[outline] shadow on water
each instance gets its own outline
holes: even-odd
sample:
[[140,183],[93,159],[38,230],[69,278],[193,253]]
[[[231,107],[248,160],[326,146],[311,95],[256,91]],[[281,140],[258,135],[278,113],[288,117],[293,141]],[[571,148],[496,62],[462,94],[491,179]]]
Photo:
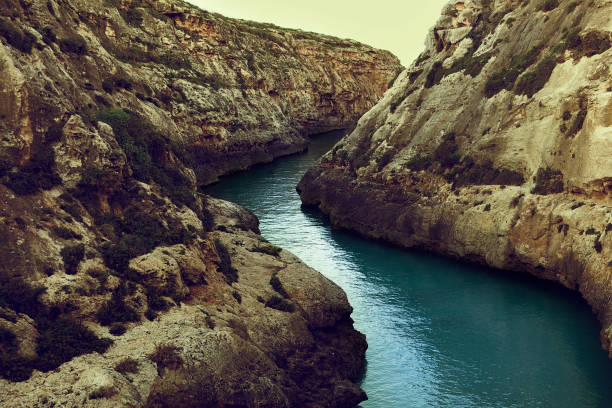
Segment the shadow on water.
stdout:
[[369,346],[360,384],[371,399],[361,404],[362,408],[447,407],[479,408],[484,407],[612,407],[612,364],[599,344],[599,325],[588,306],[577,294],[551,282],[542,281],[525,274],[503,272],[416,251],[408,251],[379,242],[365,239],[347,231],[330,228],[329,220],[316,209],[302,206],[294,187],[306,170],[337,141],[341,134],[315,138],[308,152],[254,168],[248,172],[226,177],[219,183],[204,190],[209,194],[239,203],[250,209],[259,217],[262,234],[270,241],[291,251],[344,289],[354,309],[353,317],[357,329],[366,334]]

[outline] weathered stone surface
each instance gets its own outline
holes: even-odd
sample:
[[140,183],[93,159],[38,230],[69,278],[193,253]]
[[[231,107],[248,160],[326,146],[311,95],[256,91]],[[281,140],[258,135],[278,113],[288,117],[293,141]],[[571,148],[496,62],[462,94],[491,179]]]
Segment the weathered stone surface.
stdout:
[[[7,45],[0,46],[0,71],[5,79],[0,87],[0,106],[1,124],[0,159],[12,166],[20,164],[29,157],[30,147],[40,141],[48,127],[69,120],[59,151],[84,154],[82,165],[94,165],[85,156],[109,150],[97,138],[93,120],[99,109],[114,107],[141,113],[165,134],[192,154],[199,184],[211,183],[220,175],[301,150],[307,146],[309,134],[348,127],[373,106],[401,70],[398,59],[388,52],[373,49],[357,42],[242,20],[235,20],[201,10],[184,2],[151,0],[118,2],[71,0],[55,8],[39,2],[25,3],[3,13],[16,25],[30,29],[38,39],[29,54]],[[66,159],[59,164],[66,182],[75,183],[79,158]],[[87,51],[76,51],[63,40],[78,40],[80,35]],[[82,123],[74,118],[75,113],[88,118]],[[90,134],[79,141],[74,137]]]
[[449,2],[427,39],[427,50],[398,79],[377,105],[362,117],[353,133],[344,138],[302,179],[299,188],[304,203],[321,207],[335,225],[408,247],[418,247],[504,269],[529,272],[579,291],[590,304],[603,326],[601,337],[604,347],[612,353],[612,270],[608,262],[611,249],[610,188],[612,169],[609,114],[610,86],[607,73],[612,59],[610,48],[612,5],[607,1],[564,3],[545,11],[540,2],[497,1]]
[[[110,1],[102,0],[6,1],[0,3],[0,264],[0,282],[16,291],[1,294],[0,327],[7,330],[0,339],[0,407],[176,407],[199,406],[350,407],[366,398],[356,383],[367,345],[350,320],[351,308],[343,291],[294,256],[267,243],[259,234],[257,217],[244,208],[197,193],[196,187],[216,180],[218,176],[306,148],[310,134],[349,126],[381,97],[402,67],[393,55],[352,41],[229,18],[203,11],[179,0]],[[281,299],[269,282],[275,274],[286,287],[288,299]],[[100,339],[113,339],[111,348]]]
[[[238,270],[239,281],[231,286],[226,284],[221,273],[211,266],[205,273],[208,284],[191,286],[191,296],[179,307],[174,307],[154,320],[132,325],[126,333],[114,339],[114,346],[103,355],[91,354],[78,357],[64,364],[55,372],[43,373],[37,372],[27,381],[15,384],[0,379],[0,404],[7,407],[30,407],[36,404],[69,406],[116,407],[141,406],[148,402],[149,406],[198,406],[207,401],[211,404],[250,404],[282,407],[349,406],[365,397],[355,384],[366,346],[363,336],[354,331],[349,317],[352,310],[343,291],[339,287],[286,252],[279,257],[251,251],[262,242],[262,238],[251,232],[237,230],[231,233],[215,232],[212,237],[221,241],[230,251],[233,266]],[[164,264],[154,270],[179,274],[179,262],[171,262],[172,257],[183,251],[191,263],[210,264],[210,259],[192,249],[179,245],[174,247],[158,248],[150,254],[132,261],[132,267],[143,273],[156,262]],[[295,306],[295,312],[284,312],[268,307],[257,298],[268,299],[277,294],[268,282],[274,273],[278,273],[290,296],[287,301]],[[160,370],[149,357],[159,345],[175,347],[183,362],[178,367]],[[137,360],[138,373],[118,373],[114,367],[126,358]],[[241,302],[236,301],[233,293],[241,294]],[[99,333],[106,330],[93,326]],[[105,396],[95,397],[102,390]]]

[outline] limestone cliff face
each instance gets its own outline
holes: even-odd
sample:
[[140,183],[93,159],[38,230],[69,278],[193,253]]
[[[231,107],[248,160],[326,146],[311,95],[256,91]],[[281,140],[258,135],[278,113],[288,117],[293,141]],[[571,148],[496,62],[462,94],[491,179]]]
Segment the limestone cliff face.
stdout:
[[[250,212],[232,203],[210,199],[209,206],[215,214],[214,224],[217,229],[188,243],[160,246],[150,253],[131,260],[132,276],[127,280],[129,288],[122,296],[122,306],[115,304],[108,317],[121,310],[122,315],[113,320],[124,321],[123,330],[118,332],[95,323],[102,317],[100,311],[126,282],[126,277],[109,270],[95,255],[87,255],[73,275],[57,270],[42,278],[37,274],[28,277],[31,284],[47,288],[40,302],[65,308],[64,316],[79,316],[94,334],[103,339],[113,338],[113,343],[106,351],[78,355],[51,371],[42,368],[14,383],[0,378],[0,404],[4,407],[189,407],[212,406],[325,407],[353,407],[366,396],[355,384],[367,347],[364,336],[354,331],[350,314],[352,310],[342,290],[291,254],[266,242],[257,232],[258,221]],[[43,337],[51,335],[41,327],[39,315],[15,312],[4,303],[0,310],[0,330],[10,330],[16,337],[12,359],[4,355],[10,347],[3,338],[0,342],[0,374],[16,378],[30,359],[41,360]],[[45,230],[50,219],[37,219],[38,227],[30,223],[35,215],[12,203],[16,215],[21,214],[29,225],[3,226],[3,244],[11,244],[8,233],[17,236],[16,250],[4,247],[3,262],[5,266],[10,256],[19,258],[19,252],[30,252],[31,269],[41,262],[62,262],[53,258],[56,248],[64,243],[51,240]],[[198,231],[203,227],[193,212],[166,208]],[[96,238],[88,226],[88,216],[84,214],[83,233],[87,253],[94,254]],[[237,280],[230,285],[222,267],[225,252],[229,258]],[[84,340],[71,332],[66,335],[53,332],[52,341],[70,343],[69,337]],[[154,194],[142,192],[144,201],[153,198]],[[49,196],[34,204],[49,203]],[[124,318],[131,309],[134,318]],[[153,316],[145,311],[157,309]],[[8,359],[12,369],[4,364]],[[273,276],[277,283],[271,286]]]
[[227,18],[201,10],[181,1],[146,0],[140,1],[57,1],[6,1],[2,3],[2,30],[5,40],[0,47],[0,93],[2,121],[0,129],[4,137],[0,146],[0,158],[5,166],[14,166],[27,161],[47,128],[65,123],[75,113],[84,119],[86,130],[95,127],[95,111],[113,106],[141,112],[174,141],[185,146],[192,157],[199,184],[210,183],[219,175],[306,148],[308,134],[347,127],[373,106],[401,70],[398,59],[388,52],[376,50],[353,41]]
[[351,41],[226,18],[208,13],[180,1],[0,0],[0,349],[0,405],[4,407],[126,407],[255,406],[278,407],[353,407],[366,397],[355,383],[367,348],[364,337],[353,328],[350,306],[342,289],[258,235],[257,220],[248,210],[197,193],[197,186],[214,181],[220,175],[306,148],[308,134],[349,126],[378,100],[401,69],[393,55]]
[[612,3],[598,0],[592,2],[548,1],[450,1],[426,39],[426,51],[402,74],[378,104],[361,118],[355,131],[337,144],[303,179],[298,188],[305,203],[318,206],[329,215],[334,224],[408,247],[419,247],[504,269],[526,271],[580,291],[603,324],[602,343],[612,353],[612,267],[608,261],[612,252],[611,181],[612,177],[610,107],[612,87],[610,82]]

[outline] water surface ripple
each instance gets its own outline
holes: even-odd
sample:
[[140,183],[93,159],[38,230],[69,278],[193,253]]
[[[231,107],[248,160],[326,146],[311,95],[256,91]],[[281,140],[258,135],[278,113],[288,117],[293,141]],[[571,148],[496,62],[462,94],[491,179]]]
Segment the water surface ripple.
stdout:
[[238,203],[250,209],[260,218],[262,234],[270,241],[288,250],[344,288],[355,310],[353,316],[357,329],[366,334],[369,346],[362,385],[370,399],[360,405],[364,408],[450,407],[454,408],[513,407],[547,407],[564,408],[612,407],[612,362],[600,348],[598,324],[587,305],[575,294],[548,283],[531,278],[458,263],[432,255],[406,251],[361,238],[347,232],[332,230],[324,216],[314,210],[302,209],[295,187],[306,170],[343,135],[335,132],[316,137],[307,153],[284,158],[270,164],[258,166],[247,172],[225,177],[220,183],[206,188],[208,194]]

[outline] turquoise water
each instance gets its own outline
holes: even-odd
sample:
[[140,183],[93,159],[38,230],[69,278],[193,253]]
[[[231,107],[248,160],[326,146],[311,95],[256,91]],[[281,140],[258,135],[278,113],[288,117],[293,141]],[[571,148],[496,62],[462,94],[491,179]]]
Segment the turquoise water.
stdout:
[[289,250],[344,288],[355,310],[353,316],[357,329],[366,334],[369,346],[362,386],[370,399],[360,405],[364,408],[453,407],[550,407],[563,408],[612,407],[612,362],[600,347],[598,323],[585,303],[575,294],[550,283],[523,276],[462,264],[432,255],[403,250],[361,238],[343,231],[332,230],[324,216],[314,209],[302,209],[295,187],[306,170],[335,143],[342,133],[332,133],[316,137],[307,153],[278,160],[271,164],[258,166],[247,172],[223,178],[221,182],[205,189],[208,194],[239,203],[249,208],[260,218],[262,234],[270,241]]

